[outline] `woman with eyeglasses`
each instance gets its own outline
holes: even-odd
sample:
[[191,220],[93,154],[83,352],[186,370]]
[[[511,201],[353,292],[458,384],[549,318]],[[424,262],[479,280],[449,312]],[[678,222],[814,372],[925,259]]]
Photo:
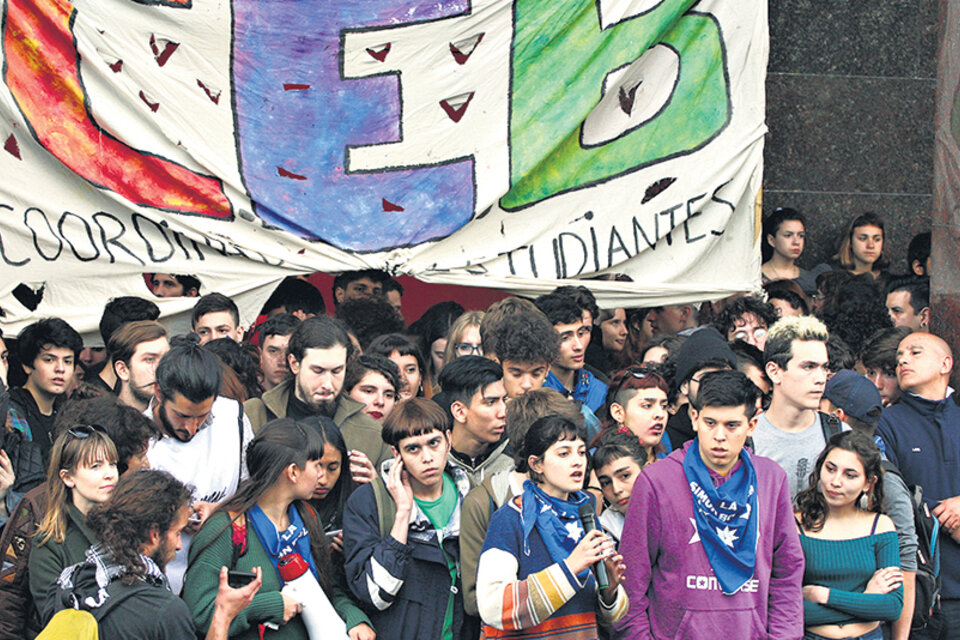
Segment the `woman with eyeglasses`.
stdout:
[[444,365],[459,357],[470,355],[482,356],[483,352],[479,328],[485,313],[481,311],[468,311],[456,319],[449,331],[443,361]]
[[641,367],[630,367],[614,375],[609,386],[606,403],[608,415],[604,432],[614,430],[623,433],[629,433],[637,437],[646,454],[646,464],[648,465],[666,456],[671,450],[670,441],[665,432],[668,415],[667,409],[669,388],[664,378],[654,370]]
[[65,568],[84,560],[86,551],[97,540],[86,524],[86,516],[93,505],[105,502],[112,492],[118,480],[117,462],[118,458],[117,448],[101,426],[77,425],[61,433],[53,443],[47,481],[47,501],[46,512],[37,531],[29,558],[29,584],[34,603],[40,610],[41,623],[46,624],[54,612],[43,607],[48,591]]
[[[330,561],[329,547],[316,511],[309,503],[321,478],[326,442],[323,431],[286,417],[266,424],[248,446],[245,454],[250,477],[243,481],[235,494],[222,502],[204,524],[192,542],[182,596],[192,612],[198,629],[205,633],[212,620],[221,567],[226,566],[236,571],[262,574],[262,586],[249,605],[239,613],[230,628],[230,638],[254,639],[262,637],[263,624],[279,628],[267,637],[304,640],[309,637],[302,615],[302,604],[281,591],[285,585],[280,573],[281,559],[298,553],[344,625],[351,640],[373,640],[375,635],[367,617],[352,602],[340,585]],[[339,620],[330,620],[329,638],[342,638],[344,632]],[[322,603],[311,602],[308,606],[316,607]]]

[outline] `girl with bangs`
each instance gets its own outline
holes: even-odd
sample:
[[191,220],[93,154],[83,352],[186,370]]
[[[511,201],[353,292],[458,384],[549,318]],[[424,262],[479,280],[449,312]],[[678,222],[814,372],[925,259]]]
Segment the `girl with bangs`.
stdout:
[[47,480],[47,508],[35,538],[29,558],[29,580],[31,594],[40,611],[42,624],[46,624],[54,612],[43,607],[48,590],[66,567],[83,561],[87,549],[97,541],[86,523],[86,516],[92,506],[106,501],[118,481],[117,460],[117,448],[101,426],[77,425],[62,433],[53,444]]
[[[554,415],[540,418],[530,426],[519,448],[518,471],[529,473],[522,495],[511,499],[492,516],[478,564],[476,589],[478,610],[485,625],[484,633],[487,640],[554,637],[581,640],[596,640],[599,636],[597,624],[610,625],[621,619],[628,609],[627,596],[621,585],[625,567],[612,539],[598,528],[586,532],[581,524],[580,511],[595,511],[592,497],[581,489],[587,473],[587,457],[583,431],[566,418]],[[590,568],[600,562],[604,563],[609,583],[604,589],[599,586]]]
[[668,415],[667,409],[669,388],[664,378],[652,369],[634,366],[617,373],[611,381],[607,395],[606,404],[608,414],[604,431],[612,430],[621,433],[630,433],[637,437],[646,454],[647,465],[665,457],[671,450],[670,440],[665,431]]
[[[263,637],[264,627],[278,628],[270,637],[297,640],[307,640],[308,633],[300,614],[303,606],[292,598],[281,593],[284,583],[279,574],[280,559],[295,552],[304,560],[336,612],[344,622],[350,640],[372,640],[375,636],[368,619],[349,599],[337,581],[329,560],[329,548],[316,512],[309,504],[321,475],[321,465],[326,449],[326,441],[322,430],[283,417],[266,424],[247,447],[246,456],[249,475],[234,495],[223,502],[204,524],[192,543],[182,597],[193,612],[194,620],[201,633],[206,633],[213,615],[221,567],[262,575],[262,586],[249,605],[237,615],[230,627],[230,637],[253,640]],[[336,637],[336,631],[331,629],[331,637]]]

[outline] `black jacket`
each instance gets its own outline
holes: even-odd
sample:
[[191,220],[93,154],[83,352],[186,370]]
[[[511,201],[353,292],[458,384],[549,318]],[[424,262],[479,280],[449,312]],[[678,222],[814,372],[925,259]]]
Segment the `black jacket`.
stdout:
[[79,608],[89,611],[97,620],[100,640],[184,640],[196,638],[196,632],[190,611],[184,602],[163,586],[140,580],[130,587],[117,580],[111,582],[107,588],[108,597],[100,607],[89,606],[88,597],[96,601],[98,593],[93,566],[84,564],[74,575],[73,589],[65,590],[55,583],[48,594],[46,608],[54,612],[67,608],[74,608],[74,602],[79,603]]

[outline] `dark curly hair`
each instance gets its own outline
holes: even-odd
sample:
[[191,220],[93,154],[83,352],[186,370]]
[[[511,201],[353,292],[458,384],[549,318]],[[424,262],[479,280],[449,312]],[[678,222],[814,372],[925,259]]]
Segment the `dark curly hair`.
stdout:
[[868,495],[869,500],[867,510],[876,513],[882,513],[883,493],[883,471],[881,453],[875,442],[869,437],[857,431],[847,431],[833,436],[817,460],[814,469],[810,475],[808,488],[798,493],[795,499],[797,510],[800,514],[802,527],[809,531],[819,531],[823,528],[827,514],[827,506],[826,501],[820,489],[821,470],[829,453],[838,448],[855,453],[863,466],[866,478],[876,478],[876,482]]
[[859,353],[865,340],[881,329],[892,327],[892,323],[885,305],[885,301],[874,278],[869,274],[860,274],[850,279],[839,288],[834,305],[824,309],[822,318],[830,333],[839,335],[847,344],[853,353]]
[[141,557],[143,546],[149,542],[151,532],[156,531],[162,535],[169,531],[180,510],[190,504],[192,490],[167,472],[147,469],[124,475],[119,481],[110,497],[105,503],[94,505],[87,516],[86,523],[97,538],[108,551],[113,561],[125,568],[126,572],[122,579],[123,584],[132,585],[146,569]]
[[157,431],[153,423],[139,411],[119,401],[116,396],[109,395],[79,400],[70,399],[57,414],[54,423],[54,437],[78,424],[101,425],[116,446],[118,457],[117,465],[119,474],[125,474],[130,458],[145,452],[151,438],[157,435]]
[[775,308],[770,304],[751,296],[741,296],[726,303],[713,324],[725,339],[730,331],[734,327],[737,319],[748,313],[752,313],[768,327],[772,326],[779,318]]
[[510,361],[514,363],[533,364],[545,363],[552,364],[559,354],[559,340],[558,335],[546,317],[539,311],[521,311],[503,319],[496,328],[496,354],[500,362]]
[[366,349],[373,340],[382,335],[402,332],[404,328],[404,320],[397,312],[384,298],[358,298],[346,300],[339,305],[335,313],[335,317],[345,323],[357,338],[362,349]]

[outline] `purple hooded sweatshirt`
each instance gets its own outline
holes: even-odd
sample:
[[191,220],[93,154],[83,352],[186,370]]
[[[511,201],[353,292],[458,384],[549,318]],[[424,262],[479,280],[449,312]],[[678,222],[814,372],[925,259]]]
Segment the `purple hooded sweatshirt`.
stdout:
[[630,603],[628,614],[616,627],[618,638],[669,640],[715,640],[721,636],[744,640],[797,640],[804,634],[801,584],[804,570],[804,559],[794,519],[787,476],[780,466],[768,458],[752,455],[757,478],[759,530],[756,565],[753,576],[734,596],[723,596],[696,531],[692,496],[682,466],[690,446],[697,446],[697,440],[693,440],[661,461],[649,466],[638,476],[632,493],[619,548],[627,568],[624,584]]

